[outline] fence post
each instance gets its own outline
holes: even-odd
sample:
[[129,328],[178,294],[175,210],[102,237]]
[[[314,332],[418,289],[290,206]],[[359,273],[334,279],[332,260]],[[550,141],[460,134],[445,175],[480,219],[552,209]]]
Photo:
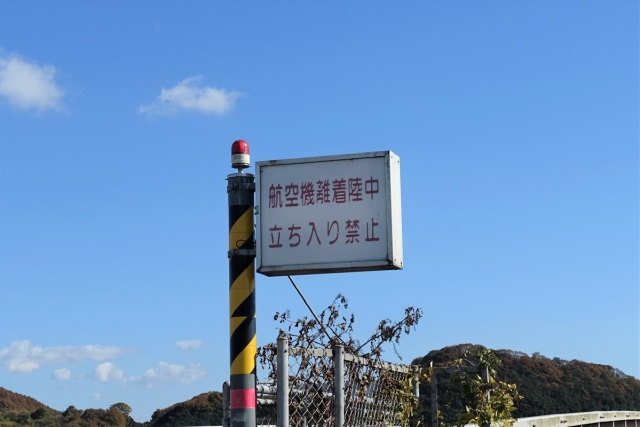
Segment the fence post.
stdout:
[[431,409],[431,413],[432,427],[438,427],[438,413],[437,390],[437,378],[435,370],[431,375],[430,382],[431,393],[430,397]]
[[334,386],[335,418],[334,427],[343,427],[344,423],[344,359],[343,346],[337,344],[333,349],[334,379]]
[[[488,366],[482,366],[480,367],[481,373],[481,379],[484,384],[489,384],[490,382],[489,370]],[[487,391],[486,399],[488,403],[489,401],[490,403],[490,391]],[[490,427],[491,423],[487,423],[482,426],[483,427]]]
[[277,420],[277,427],[288,427],[289,423],[289,386],[288,382],[289,378],[288,371],[288,338],[280,335],[277,339],[277,380],[276,384]]
[[414,374],[412,384],[413,388],[412,392],[415,397],[419,399],[420,371],[420,367],[418,366],[413,365],[411,367]]
[[223,413],[222,416],[222,423],[223,427],[230,427],[230,416],[229,412],[230,398],[230,384],[228,380],[223,383],[222,404]]

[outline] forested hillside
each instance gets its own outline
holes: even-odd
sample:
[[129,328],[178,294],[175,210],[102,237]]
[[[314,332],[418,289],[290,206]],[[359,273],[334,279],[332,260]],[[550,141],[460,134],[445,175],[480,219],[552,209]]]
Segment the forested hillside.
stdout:
[[42,403],[30,397],[15,393],[0,387],[0,412],[17,411],[27,411],[31,412],[41,408],[47,409],[53,411],[53,410]]
[[79,410],[72,405],[63,412],[59,412],[30,397],[15,393],[0,387],[0,427],[15,427],[19,426],[48,427],[62,426],[69,427],[141,427],[143,424],[136,423],[129,415],[131,409],[127,404],[119,403],[111,405],[109,409],[93,409]]
[[155,411],[149,423],[149,427],[184,426],[221,425],[222,415],[222,402],[221,393],[217,392],[211,392],[207,393],[203,393],[187,401],[175,404],[167,408]]
[[[610,366],[583,362],[576,360],[569,361],[556,358],[548,358],[537,353],[530,356],[524,353],[510,350],[495,350],[496,354],[502,362],[498,369],[498,379],[511,383],[515,383],[523,399],[516,402],[517,409],[513,416],[522,417],[577,412],[620,410],[640,410],[640,381]],[[485,348],[479,345],[463,344],[432,351],[422,358],[415,359],[412,363],[428,367],[432,361],[435,367],[464,357],[466,351],[473,353]],[[451,390],[447,374],[442,374],[438,379],[438,400],[441,407],[447,398],[447,393],[459,394],[459,390]],[[429,409],[430,401],[429,384],[421,386],[425,407]],[[449,411],[442,407],[446,419],[452,419],[452,412],[462,410],[461,403],[457,408],[454,403]]]

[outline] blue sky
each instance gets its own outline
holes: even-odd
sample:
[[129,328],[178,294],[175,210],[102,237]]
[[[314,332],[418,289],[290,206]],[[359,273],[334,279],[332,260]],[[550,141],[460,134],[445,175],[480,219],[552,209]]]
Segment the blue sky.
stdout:
[[[401,156],[405,270],[299,277],[298,284],[317,311],[330,303],[338,292],[348,296],[359,334],[364,340],[380,318],[400,319],[406,306],[421,306],[426,313],[417,329],[398,347],[406,362],[443,346],[466,343],[610,365],[639,378],[639,58],[639,6],[633,1],[537,2],[0,2],[0,386],[36,398],[55,409],[105,407],[122,400],[132,406],[135,420],[148,421],[153,411],[206,391],[219,390],[228,373],[227,176],[230,172],[230,144],[239,137],[250,142],[252,161],[388,150]],[[257,277],[258,344],[274,341],[277,333],[272,314],[289,308],[296,317],[308,314],[286,278]],[[386,358],[399,360],[390,349]]]

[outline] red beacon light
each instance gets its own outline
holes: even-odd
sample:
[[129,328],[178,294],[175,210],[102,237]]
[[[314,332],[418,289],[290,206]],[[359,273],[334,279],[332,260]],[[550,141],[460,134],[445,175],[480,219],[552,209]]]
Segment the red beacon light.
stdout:
[[243,140],[236,140],[232,145],[231,150],[231,154],[232,168],[235,168],[239,170],[239,173],[243,173],[243,169],[250,167],[250,155],[249,146],[247,142]]

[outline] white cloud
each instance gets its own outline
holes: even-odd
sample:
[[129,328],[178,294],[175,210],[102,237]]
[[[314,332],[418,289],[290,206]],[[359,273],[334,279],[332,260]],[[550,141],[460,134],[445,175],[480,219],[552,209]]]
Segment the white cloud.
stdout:
[[99,400],[101,399],[101,395],[98,393],[93,393],[92,396],[95,400]]
[[96,366],[91,375],[92,380],[103,382],[118,382],[122,384],[137,384],[142,385],[148,388],[152,387],[158,383],[164,382],[171,383],[181,383],[188,384],[196,381],[206,375],[200,364],[182,365],[174,365],[164,362],[159,362],[155,367],[145,370],[141,376],[126,377],[122,370],[112,363],[106,362]]
[[185,79],[175,86],[168,89],[162,88],[160,94],[153,103],[139,107],[139,112],[143,114],[155,115],[168,114],[172,114],[182,110],[193,111],[208,114],[214,114],[221,115],[232,109],[236,101],[242,94],[239,92],[209,87],[199,87],[198,84],[201,80],[201,76],[196,76]]
[[71,372],[69,369],[65,368],[59,368],[61,369],[54,370],[52,376],[53,379],[60,380],[67,380],[70,378]]
[[200,340],[184,340],[182,341],[176,341],[175,344],[178,347],[182,350],[192,349],[196,349],[200,348],[204,341]]
[[192,364],[187,366],[183,365],[171,365],[165,362],[160,362],[154,367],[146,370],[141,377],[135,378],[135,381],[147,387],[151,387],[157,383],[161,382],[178,383],[184,383],[186,384],[194,382],[206,375],[206,372],[202,369],[200,364]]
[[0,349],[0,365],[11,372],[25,373],[29,373],[45,365],[79,362],[87,359],[100,361],[114,358],[132,350],[124,348],[98,345],[87,345],[80,347],[64,346],[43,348],[38,346],[32,346],[28,340],[21,341],[13,341],[9,347]]
[[23,59],[17,55],[7,55],[0,53],[0,96],[7,98],[11,104],[21,109],[52,110],[60,111],[64,109],[62,102],[64,92],[55,82],[56,69],[52,66],[41,66]]
[[105,382],[111,381],[115,381],[126,382],[123,372],[112,363],[110,362],[106,362],[98,365],[94,370],[92,376],[96,381]]

